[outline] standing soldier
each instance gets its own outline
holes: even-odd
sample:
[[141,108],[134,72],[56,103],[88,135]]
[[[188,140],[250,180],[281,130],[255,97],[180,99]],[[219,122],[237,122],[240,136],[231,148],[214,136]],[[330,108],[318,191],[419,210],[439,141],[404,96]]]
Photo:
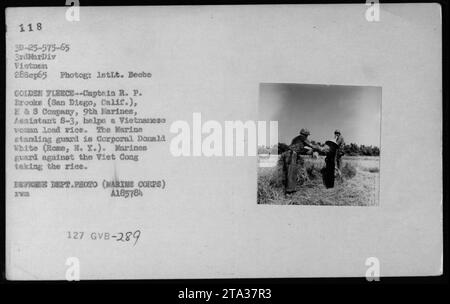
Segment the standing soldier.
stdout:
[[314,150],[322,150],[319,146],[311,143],[308,139],[308,137],[310,134],[309,130],[305,129],[301,129],[300,134],[293,139],[290,146],[288,150],[282,154],[280,159],[282,163],[283,173],[283,183],[285,187],[285,194],[289,194],[297,191],[297,180],[299,169],[303,168],[304,160],[301,156],[303,154],[312,154]]
[[336,153],[336,164],[339,171],[340,173],[341,165],[341,159],[344,154],[344,148],[345,144],[343,136],[341,134],[340,130],[335,130],[334,134],[335,136],[335,141],[338,147]]

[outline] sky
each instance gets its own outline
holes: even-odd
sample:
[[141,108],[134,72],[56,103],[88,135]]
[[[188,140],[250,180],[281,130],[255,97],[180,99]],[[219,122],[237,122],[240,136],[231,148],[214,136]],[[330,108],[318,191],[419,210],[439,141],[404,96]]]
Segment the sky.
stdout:
[[301,128],[308,128],[311,134],[308,139],[323,143],[329,139],[333,139],[335,128],[340,130],[347,144],[353,143],[367,145],[380,146],[381,102],[381,87],[367,86],[347,86],[300,84],[277,84],[261,83],[260,87],[259,120],[270,121],[278,121],[278,132],[279,142],[290,144],[292,139],[299,134]]

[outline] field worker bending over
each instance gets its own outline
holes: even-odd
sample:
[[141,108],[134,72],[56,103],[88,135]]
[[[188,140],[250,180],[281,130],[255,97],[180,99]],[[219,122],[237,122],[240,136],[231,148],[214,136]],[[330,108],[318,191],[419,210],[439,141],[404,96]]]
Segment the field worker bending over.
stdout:
[[283,178],[283,182],[285,190],[285,194],[289,194],[297,191],[297,186],[298,182],[302,185],[303,180],[298,181],[299,170],[304,168],[304,158],[300,155],[311,154],[316,150],[321,151],[320,146],[311,143],[308,139],[308,137],[310,134],[309,130],[301,128],[299,135],[294,138],[291,143],[288,150],[281,155],[280,160],[282,163]]

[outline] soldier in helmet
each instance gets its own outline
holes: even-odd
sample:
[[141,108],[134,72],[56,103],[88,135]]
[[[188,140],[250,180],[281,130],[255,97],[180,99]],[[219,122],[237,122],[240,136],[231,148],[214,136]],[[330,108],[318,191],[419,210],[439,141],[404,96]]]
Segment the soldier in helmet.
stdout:
[[288,151],[287,151],[282,154],[280,159],[282,163],[283,171],[283,183],[285,187],[285,193],[288,194],[295,192],[298,184],[297,178],[299,174],[299,170],[304,166],[304,159],[300,156],[303,154],[312,154],[314,150],[321,151],[320,146],[311,143],[308,139],[308,137],[310,134],[309,130],[301,128],[299,135],[295,137],[292,141]]
[[317,149],[315,150],[320,150],[320,146],[313,144],[308,140],[308,136],[310,135],[310,131],[308,129],[302,128],[300,131],[299,135],[294,138],[291,143],[290,148],[296,151],[302,152],[300,153],[303,154],[312,154],[312,150]]
[[344,154],[344,148],[345,144],[343,136],[341,134],[340,130],[335,130],[334,134],[335,136],[335,141],[338,147],[336,153],[336,163],[337,167],[339,170],[340,172],[341,166],[341,159]]

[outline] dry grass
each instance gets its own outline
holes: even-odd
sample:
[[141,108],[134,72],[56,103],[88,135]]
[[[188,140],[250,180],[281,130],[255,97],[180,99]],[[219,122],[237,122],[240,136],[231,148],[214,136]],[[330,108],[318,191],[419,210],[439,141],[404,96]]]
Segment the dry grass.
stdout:
[[342,177],[336,179],[334,188],[328,189],[323,185],[321,171],[324,166],[324,162],[323,158],[315,159],[305,159],[305,169],[301,175],[301,179],[302,183],[298,191],[291,195],[285,197],[282,181],[282,171],[279,165],[269,168],[258,168],[258,204],[265,204],[308,205],[331,205],[354,206],[370,206],[378,204],[379,158],[375,157],[368,158],[348,157],[343,160],[342,170]]

